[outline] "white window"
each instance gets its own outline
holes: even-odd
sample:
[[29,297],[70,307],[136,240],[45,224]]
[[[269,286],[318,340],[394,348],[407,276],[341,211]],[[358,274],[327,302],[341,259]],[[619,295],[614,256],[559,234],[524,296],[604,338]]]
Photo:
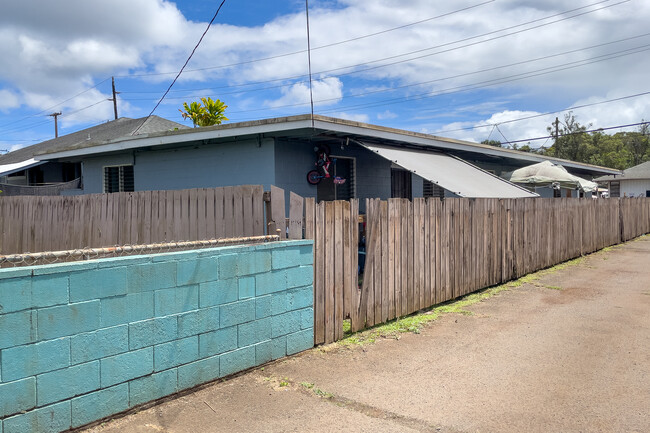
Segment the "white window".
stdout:
[[106,193],[123,192],[134,191],[134,176],[133,165],[122,165],[120,166],[110,166],[104,167],[104,192]]

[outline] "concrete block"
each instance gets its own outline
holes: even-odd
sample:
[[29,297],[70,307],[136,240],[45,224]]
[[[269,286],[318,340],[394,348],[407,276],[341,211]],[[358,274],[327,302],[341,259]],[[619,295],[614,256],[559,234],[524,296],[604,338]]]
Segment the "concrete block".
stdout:
[[246,277],[241,277],[238,279],[239,289],[239,300],[251,298],[255,296],[255,278],[251,276]]
[[32,275],[36,276],[39,275],[44,275],[63,274],[67,275],[71,272],[92,269],[96,269],[98,265],[96,260],[92,260],[88,261],[71,263],[59,263],[35,266],[31,267],[32,271]]
[[32,266],[27,266],[26,267],[8,268],[4,268],[0,269],[0,281],[5,279],[21,277],[28,276],[32,276]]
[[234,278],[238,275],[237,270],[237,263],[240,254],[223,254],[218,257],[219,267],[219,279],[230,279]]
[[220,316],[220,324],[222,328],[236,325],[250,321],[255,319],[255,299],[248,299],[246,300],[239,301],[228,304],[221,305]]
[[68,275],[52,274],[54,275],[46,275],[34,276],[32,279],[32,307],[37,308],[44,308],[52,306],[67,304],[69,301],[69,279]]
[[263,341],[271,339],[271,323],[272,319],[269,317],[262,319],[256,320],[239,325],[238,326],[238,347],[243,347],[253,345]]
[[154,366],[154,360],[153,347],[146,348],[104,358],[100,360],[101,376],[101,387],[105,388],[140,377],[147,375],[153,372]]
[[273,314],[272,305],[272,295],[268,295],[264,296],[260,296],[255,299],[256,315],[256,319],[259,319],[271,316]]
[[30,377],[17,381],[4,383],[0,383],[0,418],[15,414],[24,411],[28,411],[36,406],[36,381],[34,377]]
[[202,283],[202,282],[215,281],[219,279],[218,272],[218,261],[216,258],[209,257],[205,258],[196,258],[189,260],[179,261],[177,264],[177,285],[181,286]]
[[0,349],[31,343],[37,340],[37,312],[28,310],[19,312],[7,314],[0,314],[0,340]]
[[175,288],[156,290],[154,293],[154,315],[161,316],[174,314],[198,309],[199,303],[199,285],[190,285],[192,286],[175,287]]
[[287,270],[275,270],[273,271],[256,275],[256,295],[260,296],[284,290],[287,288]]
[[220,376],[223,377],[255,366],[255,346],[249,346],[225,353],[221,355],[220,366]]
[[5,314],[19,311],[29,309],[32,305],[31,280],[30,276],[7,279],[0,280],[0,314]]
[[109,388],[105,389],[72,399],[71,403],[72,423],[73,428],[81,426],[123,411],[128,410],[129,400],[129,385],[125,383]]
[[185,313],[178,316],[178,337],[181,338],[187,337],[213,331],[219,329],[220,314],[219,316],[220,309],[219,306],[215,306]]
[[154,317],[154,292],[145,292],[143,293],[134,293],[112,298],[102,299],[100,304],[101,314],[101,327],[111,327],[117,325],[121,325],[148,319]]
[[301,309],[313,306],[313,286],[307,286],[301,288],[292,290],[287,292],[287,311]]
[[121,325],[113,327],[101,329],[97,331],[80,334],[70,337],[70,342],[71,364],[77,364],[111,356],[128,351],[128,325]]
[[220,356],[219,355],[204,359],[178,367],[178,390],[187,389],[213,380],[219,378],[220,366]]
[[301,312],[297,310],[292,311],[272,317],[272,334],[273,338],[280,336],[285,335],[296,332],[301,330]]
[[288,302],[288,294],[285,290],[281,292],[274,293],[271,295],[271,306],[273,315],[278,315],[284,313],[289,309],[287,304]]
[[260,365],[273,360],[273,340],[268,340],[262,342],[255,345],[255,361],[256,365]]
[[156,318],[129,324],[129,349],[133,350],[166,342],[176,339],[178,334],[177,329],[177,316],[166,316],[168,317]]
[[135,293],[174,287],[176,286],[176,262],[162,262],[160,263],[151,263],[132,266],[128,267],[127,277],[128,293]]
[[278,248],[271,251],[272,257],[272,265],[273,269],[280,269],[294,267],[299,266],[300,256],[300,251],[298,247],[285,247],[281,248]]
[[224,304],[233,302],[239,299],[239,288],[237,279],[222,280],[200,284],[200,306],[201,308]]
[[204,334],[199,335],[199,356],[203,358],[233,350],[237,348],[237,327],[233,325],[233,327],[222,329]]
[[126,285],[126,267],[113,267],[109,268],[81,271],[70,274],[70,298],[71,302],[78,302],[127,294]]
[[38,334],[39,340],[44,340],[53,339],[59,337],[72,335],[97,329],[100,324],[100,301],[98,300],[84,302],[46,308],[37,310],[38,316]]
[[291,355],[312,348],[314,345],[314,339],[313,328],[309,328],[286,336],[287,355]]
[[233,254],[223,255],[219,257],[219,278],[224,279],[233,278],[239,276],[244,276],[267,272],[271,270],[271,253],[268,251],[259,251],[252,250],[248,251],[241,251],[237,254]]
[[69,337],[32,344],[3,349],[0,355],[3,381],[7,382],[50,371],[68,367],[70,364],[70,341]]
[[299,256],[298,263],[300,266],[313,265],[314,258],[313,247],[313,242],[308,245],[301,245],[297,248],[299,248]]
[[93,261],[97,263],[97,269],[120,267],[121,266],[132,266],[147,263],[151,263],[154,256],[148,255],[136,255],[132,256],[116,257],[111,257],[94,260]]
[[29,432],[48,433],[57,433],[67,430],[71,427],[71,404],[69,400],[52,405],[40,408],[18,415],[8,418],[4,422],[4,433],[25,433]]
[[314,326],[314,312],[313,308],[305,308],[307,309],[300,310],[301,316],[301,329],[313,328]]
[[171,369],[140,378],[129,382],[129,406],[132,407],[173,394],[178,391],[177,380],[177,369]]
[[287,288],[292,288],[305,286],[309,286],[313,284],[313,266],[300,266],[300,267],[288,269],[287,271]]
[[160,371],[169,369],[177,366],[195,361],[199,359],[199,336],[194,336],[161,344],[154,347],[154,371]]
[[272,347],[271,346],[272,352],[272,356],[273,360],[279,359],[284,357],[287,355],[286,340],[286,336],[282,336],[277,338],[273,338],[271,341]]
[[96,390],[100,388],[100,365],[99,361],[93,361],[88,363],[69,367],[64,369],[46,373],[36,376],[37,390],[37,402],[39,406],[43,406]]

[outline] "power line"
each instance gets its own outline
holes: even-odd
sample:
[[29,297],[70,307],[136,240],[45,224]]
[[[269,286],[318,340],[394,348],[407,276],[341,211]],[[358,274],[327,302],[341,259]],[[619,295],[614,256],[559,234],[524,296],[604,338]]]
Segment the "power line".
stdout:
[[[500,125],[547,116],[549,115],[562,113],[564,112],[576,110],[593,106],[605,104],[638,97],[648,95],[650,95],[650,91],[646,92],[634,94],[602,101],[594,103],[577,105],[560,110],[547,112],[518,118],[499,122]],[[434,134],[438,134],[483,128],[492,126],[493,127],[497,124],[485,124],[469,127],[435,131]]]
[[[491,86],[498,85],[571,69],[642,52],[650,49],[650,44],[626,50],[576,61],[507,76],[454,87],[446,89],[438,90],[407,96],[380,100],[362,104],[350,105],[324,110],[320,110],[319,113],[325,113],[349,109],[369,108],[390,103],[400,103],[473,90]],[[350,98],[355,98],[377,93],[396,90],[392,88],[383,90],[345,96],[338,98],[329,98],[314,101],[317,103],[322,103]],[[272,109],[295,107],[303,106],[308,103],[295,103],[272,107],[248,110],[233,111],[231,114],[248,112],[265,111]]]
[[[563,134],[562,137],[567,136],[577,135],[585,133],[597,132],[602,131],[625,128],[644,125],[650,124],[650,122],[639,122],[637,123],[629,124],[613,126],[582,131]],[[554,138],[553,134],[548,136],[539,137],[517,140],[513,140],[502,144],[510,144],[524,142],[543,140]]]
[[222,1],[210,22],[192,51],[182,67],[168,88],[155,106],[150,113],[136,129],[131,135],[136,135],[137,133],[146,122],[150,118],[169,92],[177,80],[183,72],[183,71],[196,51],[219,13],[222,7],[226,0],[222,0]]
[[[366,62],[325,70],[315,72],[314,74],[326,74],[337,71],[349,69],[424,52],[457,44],[510,30],[571,13],[594,6],[612,1],[613,0],[602,0],[591,4],[577,8],[572,9],[515,25],[446,43],[428,47],[396,55],[373,60]],[[528,28],[459,46],[407,59],[334,75],[338,77],[348,75],[357,74],[381,68],[453,51],[481,44],[543,27],[592,13],[632,1],[630,0],[623,0],[616,3],[566,17],[553,21]],[[202,71],[212,69],[224,68],[262,61],[284,56],[282,55],[236,63],[231,64],[190,70],[187,72]],[[281,81],[305,77],[305,74],[301,75],[257,82],[256,84],[277,81]],[[156,73],[152,74],[128,75],[121,77],[125,78],[166,74],[170,73]],[[304,49],[290,54],[305,53]]]
[[[496,0],[489,0],[484,2],[432,17],[391,28],[368,34],[311,48],[312,51],[318,50],[355,41],[405,28],[452,15],[494,2]],[[306,53],[308,50],[299,50],[297,51],[261,58],[228,64],[187,70],[187,72],[197,72],[231,67],[281,58]],[[118,76],[120,78],[127,78],[151,76],[170,75],[176,72],[160,72],[156,73],[135,74]],[[607,2],[612,0],[603,0]]]
[[[515,66],[520,66],[526,64],[540,61],[597,48],[644,37],[650,36],[650,33],[638,35],[613,41],[589,46],[549,55],[488,68],[441,78],[403,85],[359,94],[349,96],[365,96],[375,93],[380,93],[393,90],[424,85],[446,80],[458,78]],[[221,96],[225,95],[238,94],[269,90],[288,87],[303,83],[307,83],[307,81],[299,81],[286,84],[262,87],[254,89],[234,91],[230,92],[219,92]],[[223,87],[212,88],[185,90],[194,92],[203,91],[203,92],[223,88],[227,88],[230,86],[221,86]],[[127,101],[142,100],[152,100],[152,98],[122,98]],[[183,97],[174,97],[166,99],[180,100],[188,98],[188,95]],[[125,93],[150,93],[148,92],[122,92]],[[326,78],[338,78],[337,74]]]

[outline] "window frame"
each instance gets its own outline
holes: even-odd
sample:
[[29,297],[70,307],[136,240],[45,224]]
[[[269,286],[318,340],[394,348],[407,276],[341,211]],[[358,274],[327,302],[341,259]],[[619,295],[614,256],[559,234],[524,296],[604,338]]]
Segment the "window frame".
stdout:
[[[107,165],[102,167],[102,181],[103,193],[131,192],[135,192],[135,181],[134,164],[115,164],[113,165]],[[118,168],[118,191],[107,191],[107,169],[111,168]],[[132,189],[128,190],[124,189],[124,167],[131,167],[132,173]]]

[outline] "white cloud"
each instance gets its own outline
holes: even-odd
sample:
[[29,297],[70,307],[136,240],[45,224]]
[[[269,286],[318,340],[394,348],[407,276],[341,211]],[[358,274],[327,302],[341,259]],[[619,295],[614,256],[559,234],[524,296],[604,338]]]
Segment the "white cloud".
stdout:
[[[325,106],[334,104],[342,99],[343,93],[343,83],[337,78],[330,77],[312,81],[312,87],[314,106]],[[277,100],[271,101],[267,101],[266,105],[270,107],[281,107],[289,105],[310,105],[310,94],[309,83],[298,83],[286,88],[282,89],[283,96]]]
[[370,119],[368,115],[364,114],[351,113],[343,112],[339,112],[332,115],[335,117],[352,121],[363,123],[370,123]]
[[[608,6],[612,7],[523,32],[534,25],[503,29],[582,6],[554,0],[502,0],[372,37],[362,36],[476,5],[476,0],[449,2],[378,0],[333,0],[316,3],[310,11],[312,69],[316,78],[313,89],[317,108],[327,107],[326,114],[377,119],[381,121],[396,118],[415,129],[430,130],[449,129],[455,118],[464,126],[505,119],[518,113],[552,110],[603,97],[606,92],[624,95],[644,91],[650,59],[644,52],[560,71],[569,63],[615,53],[650,43],[650,36],[584,50],[579,49],[647,33],[647,23],[650,19],[650,2],[604,3],[578,12]],[[70,0],[36,0],[4,4],[0,22],[0,57],[4,60],[0,75],[0,104],[0,110],[15,109],[19,104],[39,110],[61,102],[112,75],[178,71],[207,24],[188,21],[173,2],[162,0],[116,0],[109,2]],[[258,27],[214,23],[176,87],[191,86],[218,87],[218,92],[228,94],[223,86],[261,81],[260,87],[289,83],[287,87],[223,97],[233,112],[299,104],[292,109],[306,113],[309,107],[309,89],[305,82],[307,66],[304,10],[296,5],[296,12],[279,16]],[[583,123],[606,124],[650,117],[648,102],[627,101],[575,113]],[[499,125],[508,140],[544,133],[548,118]],[[64,125],[111,119],[113,110],[107,102],[61,118]],[[56,108],[70,113],[109,97],[106,85]],[[126,99],[119,102],[122,115],[145,115],[153,105],[128,104]],[[145,85],[169,83],[174,75],[156,75],[129,81]],[[490,128],[456,133],[463,138],[485,140]],[[403,105],[381,104],[381,100],[409,96],[415,98]],[[254,112],[253,116],[282,113],[267,110]],[[538,25],[568,17],[566,15],[534,23]],[[539,75],[544,68],[556,68],[556,73]],[[406,116],[400,107],[409,107],[416,115]],[[516,79],[518,74],[537,75],[527,79]],[[474,95],[472,104],[463,100],[464,95]],[[417,99],[426,93],[446,95]],[[342,45],[336,42],[358,38]],[[260,58],[272,58],[265,61],[251,62]],[[518,30],[516,35],[500,37]]]
[[380,113],[377,114],[377,119],[381,120],[388,119],[393,119],[398,117],[398,115],[397,114],[392,112],[389,110],[385,110],[384,112]]

